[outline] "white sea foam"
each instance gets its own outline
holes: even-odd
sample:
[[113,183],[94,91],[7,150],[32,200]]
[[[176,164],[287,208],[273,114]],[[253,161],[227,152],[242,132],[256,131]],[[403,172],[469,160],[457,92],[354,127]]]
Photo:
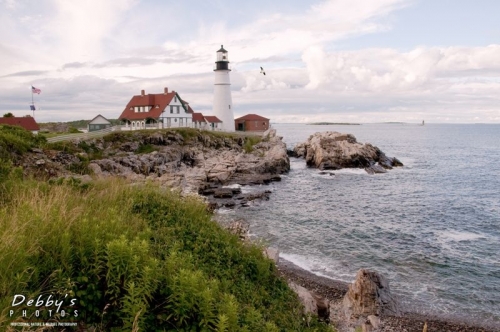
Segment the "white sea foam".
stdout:
[[369,175],[364,169],[356,168],[346,168],[342,169],[333,171],[336,175],[339,174],[346,174],[365,175]]
[[243,187],[239,184],[230,184],[232,185],[228,185],[221,187],[224,188],[239,188]]
[[326,262],[320,261],[317,257],[305,256],[294,254],[280,253],[280,257],[284,259],[305,270],[315,274],[319,276],[325,277],[334,280],[338,280],[348,282],[352,281],[354,275],[346,271],[344,272],[341,270],[336,268],[335,270],[326,267]]
[[222,207],[217,210],[218,215],[219,214],[224,215],[229,214],[233,214],[234,212],[234,210],[228,208]]
[[458,242],[463,241],[471,241],[479,239],[485,238],[485,235],[469,232],[449,231],[445,231],[438,235],[442,240],[447,241],[454,241]]

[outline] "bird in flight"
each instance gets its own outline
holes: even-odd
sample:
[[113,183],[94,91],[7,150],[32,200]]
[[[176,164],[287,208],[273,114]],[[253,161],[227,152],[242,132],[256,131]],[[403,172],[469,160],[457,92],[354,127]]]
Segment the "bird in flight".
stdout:
[[263,68],[261,67],[260,66],[261,71],[259,72],[261,73],[265,75],[266,75],[266,74]]

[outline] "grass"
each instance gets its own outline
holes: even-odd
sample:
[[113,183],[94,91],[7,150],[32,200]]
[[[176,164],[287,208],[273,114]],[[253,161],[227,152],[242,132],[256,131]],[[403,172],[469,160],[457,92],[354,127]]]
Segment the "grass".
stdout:
[[254,149],[253,148],[254,146],[262,141],[262,139],[261,137],[253,136],[249,136],[245,138],[245,142],[244,143],[243,148],[246,153],[250,153],[253,152]]
[[[23,178],[22,168],[12,168],[12,160],[33,148],[47,145],[44,139],[13,127],[0,129],[0,175],[0,302],[0,330],[13,321],[32,320],[75,321],[96,331],[331,331],[330,326],[303,318],[301,305],[284,280],[278,277],[274,263],[263,256],[261,246],[242,243],[237,236],[229,233],[213,221],[203,202],[193,197],[181,197],[178,193],[150,184],[132,186],[120,179],[107,179],[84,184],[75,179],[44,182]],[[48,301],[49,296],[54,300],[62,301],[66,316],[55,312],[49,317],[49,310],[56,311],[52,303],[36,307],[41,311],[41,317],[37,317],[33,306],[27,306],[28,299]],[[83,151],[89,155],[102,153],[93,143],[82,142],[77,146],[59,142],[61,149]],[[25,296],[27,300],[22,305],[13,307],[12,302],[16,295]],[[21,310],[27,310],[27,318],[21,316]]]
[[[212,219],[203,203],[194,198],[181,198],[178,194],[151,185],[131,187],[116,179],[83,185],[76,181],[49,183],[9,178],[0,184],[0,320],[0,326],[5,326],[13,319],[9,313],[14,294],[24,294],[28,299],[53,294],[75,299],[77,306],[65,308],[67,312],[79,311],[77,320],[100,331],[131,330],[134,326],[146,331],[190,330],[203,331],[328,331],[328,326],[315,322],[307,325],[302,318],[300,306],[295,296],[282,279],[278,278],[274,264],[263,257],[260,246],[242,244],[237,237],[220,228]],[[35,312],[27,307],[32,319]]]

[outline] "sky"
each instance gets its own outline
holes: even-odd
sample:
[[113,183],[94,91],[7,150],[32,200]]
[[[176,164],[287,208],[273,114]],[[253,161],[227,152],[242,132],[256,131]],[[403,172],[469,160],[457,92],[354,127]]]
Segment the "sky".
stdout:
[[[19,117],[30,114],[31,86],[41,89],[41,94],[34,94],[35,118],[39,122],[91,119],[100,114],[108,118],[118,118],[132,96],[144,89],[148,93],[162,93],[164,87],[174,90],[197,111],[209,115],[212,111],[214,75],[213,70],[217,51],[222,44],[229,54],[233,109],[236,117],[254,113],[270,118],[272,122],[344,122],[367,123],[375,122],[444,123],[500,123],[500,0],[289,0],[285,1],[167,0],[84,0],[0,0],[0,116],[9,111]],[[262,65],[267,75],[259,73]]]

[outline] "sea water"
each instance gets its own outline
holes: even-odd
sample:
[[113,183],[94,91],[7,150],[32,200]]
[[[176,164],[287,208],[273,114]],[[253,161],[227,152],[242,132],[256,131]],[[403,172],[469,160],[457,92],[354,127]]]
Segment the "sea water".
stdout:
[[467,125],[428,124],[424,126],[412,124],[313,125],[299,124],[273,124],[289,149],[314,133],[328,130],[354,134],[359,142],[374,144],[389,156],[398,158],[404,163],[404,167],[392,169],[385,174],[369,175],[363,170],[353,169],[333,171],[334,175],[322,174],[317,169],[307,168],[303,159],[291,158],[291,170],[280,181],[264,187],[273,191],[271,199],[234,212],[248,220],[251,224],[250,233],[269,245],[279,248],[281,257],[319,275],[351,283],[360,267],[379,271],[389,279],[392,292],[396,294],[405,310],[451,318],[456,317],[462,320],[500,325],[500,125],[471,124]]

